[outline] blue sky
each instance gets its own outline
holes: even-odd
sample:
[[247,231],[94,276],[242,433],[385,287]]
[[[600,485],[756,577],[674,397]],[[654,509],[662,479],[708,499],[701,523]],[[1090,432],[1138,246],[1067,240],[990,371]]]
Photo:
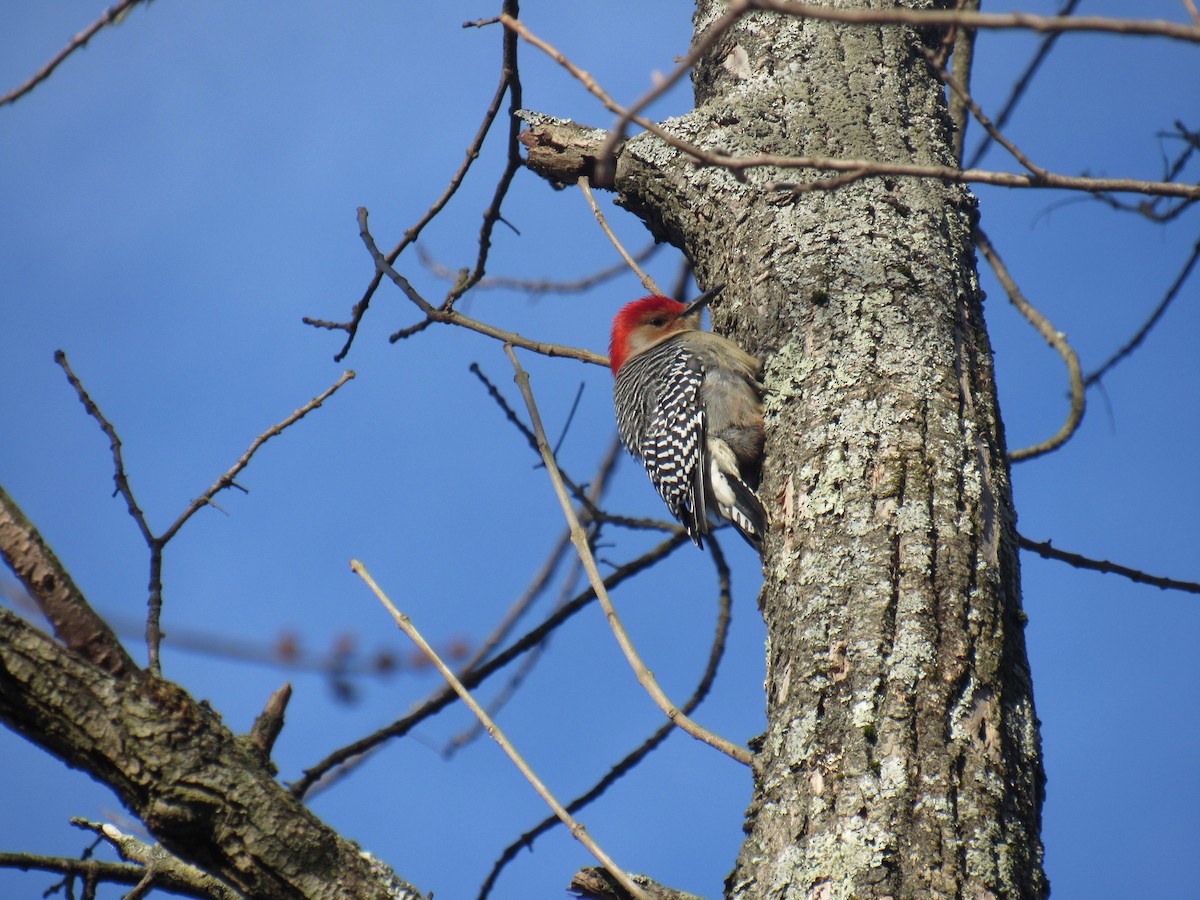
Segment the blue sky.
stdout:
[[[122,436],[132,485],[154,528],[162,530],[263,432],[353,367],[359,376],[315,414],[264,448],[230,493],[192,520],[165,551],[166,631],[224,634],[269,645],[285,632],[318,651],[347,635],[363,650],[411,651],[347,564],[359,557],[435,645],[477,640],[524,588],[563,526],[546,475],[467,369],[474,360],[516,401],[501,346],[476,335],[436,328],[394,346],[386,336],[417,319],[409,303],[387,287],[378,293],[348,360],[333,363],[340,337],[302,325],[301,316],[343,319],[372,274],[353,216],[363,204],[381,245],[390,248],[441,192],[472,138],[499,76],[498,30],[460,28],[461,21],[494,15],[496,4],[159,2],[96,38],[31,95],[0,111],[0,477],[101,612],[133,626],[127,644],[140,655],[148,554],[112,487],[109,449],[51,357],[60,347]],[[1056,897],[1178,897],[1194,891],[1194,849],[1200,837],[1200,773],[1196,770],[1197,600],[1022,554],[1028,637],[1049,780],[1045,819],[1048,869]],[[1200,314],[1193,280],[1137,353],[1092,390],[1083,429],[1064,450],[1014,469],[1019,528],[1028,537],[1165,575],[1198,580],[1196,455]],[[541,802],[490,742],[478,741],[448,761],[437,750],[470,720],[457,709],[423,725],[313,804],[319,815],[440,897],[472,896],[502,848],[546,814]],[[1195,208],[1167,226],[1115,212],[1082,195],[977,187],[983,224],[1021,286],[1093,369],[1135,332],[1172,282],[1198,237]],[[1179,144],[1157,136],[1177,119],[1198,128],[1197,48],[1163,40],[1067,35],[1046,64],[1007,132],[1036,161],[1056,171],[1157,179]],[[580,817],[620,864],[680,888],[715,897],[735,858],[750,787],[747,772],[679,734]],[[597,610],[586,610],[559,633],[500,723],[562,800],[579,794],[658,725],[659,715],[632,678]],[[286,781],[339,745],[391,721],[439,685],[427,671],[363,683],[357,704],[337,703],[325,679],[192,653],[166,644],[163,669],[243,732],[284,679],[297,688],[275,756]],[[524,3],[524,19],[626,102],[637,97],[688,48],[690,5],[655,4]],[[638,646],[672,697],[684,698],[703,668],[716,610],[711,561],[686,546],[660,569],[615,593]],[[0,849],[75,856],[88,842],[67,818],[123,819],[114,795],[3,731],[0,754],[20,776],[0,782]],[[491,274],[574,279],[616,261],[581,197],[520,173],[495,234]],[[983,273],[1009,447],[1033,444],[1057,429],[1066,411],[1063,365]],[[695,717],[738,741],[762,730],[763,629],[753,602],[759,580],[751,553],[724,541],[737,569],[730,648],[715,690]],[[535,297],[516,291],[477,291],[462,308],[513,331],[604,352],[611,313],[641,290],[628,275],[591,294]],[[582,383],[580,409],[560,451],[565,468],[587,480],[612,434],[609,374],[592,366],[525,356],[548,428],[559,430]],[[14,7],[0,36],[0,89],[22,82],[99,12],[94,3],[58,2]],[[499,129],[448,211],[425,232],[421,247],[452,270],[473,263],[478,226],[503,160]],[[494,897],[556,896],[587,855],[559,830],[516,859]],[[522,47],[526,106],[604,127],[611,117],[555,64]],[[994,114],[1038,43],[1028,34],[986,34],[979,40],[975,95]],[[658,515],[658,501],[635,466],[622,464],[610,497],[614,509]],[[1184,20],[1179,2],[1082,2],[1079,12]],[[51,877],[0,871],[0,895],[38,897]],[[647,241],[641,225],[602,198],[614,226],[633,249]],[[446,286],[407,254],[400,268],[429,297]],[[651,538],[615,533],[609,559],[630,559]],[[652,111],[662,117],[688,108],[686,84]],[[678,257],[664,248],[650,268],[670,284]],[[983,166],[1016,170],[994,149]],[[1056,4],[1031,0],[1020,8],[1047,14]]]

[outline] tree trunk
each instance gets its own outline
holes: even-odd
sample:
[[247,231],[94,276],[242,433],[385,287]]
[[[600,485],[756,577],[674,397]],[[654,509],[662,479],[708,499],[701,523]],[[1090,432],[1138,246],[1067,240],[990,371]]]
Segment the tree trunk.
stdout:
[[[1040,897],[1047,894],[1039,832],[1043,777],[1021,613],[1014,510],[971,240],[975,202],[962,186],[927,180],[869,177],[822,191],[828,172],[755,168],[741,182],[722,167],[701,168],[657,138],[645,134],[624,146],[615,174],[621,202],[693,259],[701,286],[729,282],[713,313],[715,327],[765,359],[768,394],[768,457],[762,493],[774,515],[761,602],[768,627],[767,731],[756,748],[755,787],[743,850],[726,889],[730,897]],[[952,165],[951,129],[940,86],[922,54],[921,36],[907,28],[855,27],[756,12],[741,19],[695,68],[696,110],[665,127],[695,144],[740,155],[770,153]],[[724,3],[700,0],[696,20],[696,41],[725,9]],[[816,180],[818,189],[796,192],[773,190],[772,183]]]

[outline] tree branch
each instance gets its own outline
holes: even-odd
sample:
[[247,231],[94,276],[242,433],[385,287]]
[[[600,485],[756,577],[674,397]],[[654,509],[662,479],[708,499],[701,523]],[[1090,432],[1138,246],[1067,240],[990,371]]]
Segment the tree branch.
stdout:
[[387,275],[424,314],[427,321],[461,326],[498,340],[553,357],[565,357],[604,366],[608,365],[608,357],[583,349],[531,340],[464,315],[453,309],[435,307],[411,286],[405,277],[396,271],[379,250],[368,228],[368,211],[360,206],[358,213],[360,236],[380,271]]
[[1099,367],[1084,378],[1084,384],[1089,387],[1099,381],[1109,371],[1138,347],[1157,323],[1175,298],[1189,277],[1200,256],[1200,240],[1198,240],[1176,279],[1145,323],[1131,339]]
[[[407,715],[387,726],[335,751],[308,770],[291,787],[292,794],[302,798],[319,782],[331,777],[335,769],[378,747],[386,740],[404,735],[418,724],[452,703],[457,696],[447,686]],[[464,676],[462,681],[469,688],[473,688],[526,652],[537,646],[559,626],[595,600],[595,591],[589,587],[491,659]],[[686,534],[681,530],[641,556],[610,573],[603,583],[608,588],[613,588],[664,558],[677,549],[687,540]]]
[[[706,697],[715,679],[724,651],[731,618],[731,573],[715,536],[709,536],[709,547],[718,571],[718,615],[715,633],[707,665],[692,695],[682,707],[683,714],[690,715]],[[596,800],[614,783],[633,768],[676,730],[673,723],[668,722],[658,728],[653,734],[616,764],[589,790],[567,805],[567,811],[574,813]],[[486,900],[502,871],[523,848],[531,848],[537,837],[554,827],[560,820],[551,815],[507,846],[497,860],[481,888],[477,900]]]
[[[36,73],[21,85],[0,97],[0,106],[11,104],[27,94],[44,81],[70,56],[76,51],[82,48],[101,30],[107,26],[120,23],[131,10],[135,6],[143,0],[121,0],[103,13],[101,17],[73,38],[69,44]],[[148,4],[150,0],[144,0]]]
[[[512,93],[510,107],[515,110],[520,106],[521,90],[517,66],[516,43],[506,34],[502,40],[503,49],[500,81],[473,140],[467,149],[464,159],[440,196],[415,225],[408,229],[401,240],[388,254],[386,258],[389,264],[394,264],[405,248],[416,241],[423,230],[442,210],[456,193],[472,164],[479,157],[482,146],[498,114],[504,95]],[[313,327],[344,331],[348,334],[344,345],[334,357],[334,361],[340,361],[347,355],[356,336],[357,330],[382,279],[383,271],[377,268],[364,294],[352,309],[350,322],[338,323],[306,317],[301,321]],[[505,191],[515,169],[511,160],[515,155],[515,127],[510,123],[510,144],[509,161],[501,181]],[[485,215],[484,229],[481,233],[481,260],[486,259],[483,241],[494,223]],[[464,27],[488,24],[483,19],[476,23],[463,23]],[[515,0],[505,0],[505,8],[511,5],[515,9]],[[495,217],[498,218],[498,201],[494,201]],[[497,197],[504,197],[498,184]],[[427,319],[421,327],[430,324]]]
[[0,553],[54,629],[56,635],[65,645],[110,675],[119,678],[126,678],[138,672],[139,668],[106,622],[96,614],[38,531],[4,489],[0,486]]
[[333,883],[355,897],[395,900],[404,890],[411,899],[422,896],[326,826],[276,782],[256,748],[229,732],[211,710],[168,681],[143,678],[118,680],[50,639],[9,611],[0,609],[0,721],[63,761],[109,786],[168,850],[258,900],[322,896]]
[[[28,871],[34,870],[57,873],[73,878],[80,878],[89,884],[107,883],[131,885],[138,885],[147,873],[143,866],[131,863],[117,863],[20,853],[0,852],[0,867]],[[214,893],[199,885],[183,881],[175,882],[164,874],[155,886],[168,893],[208,900],[213,900]],[[239,895],[226,894],[235,897]]]
[[617,250],[626,264],[638,277],[644,287],[656,295],[662,295],[662,290],[648,274],[638,266],[634,259],[615,235],[595,199],[586,175],[581,175],[577,182],[594,216],[607,237]]
[[1067,367],[1070,386],[1070,408],[1066,419],[1058,432],[1044,441],[1032,446],[1012,451],[1007,455],[1011,461],[1022,461],[1053,451],[1067,442],[1079,427],[1086,409],[1086,393],[1078,356],[1067,340],[1065,335],[1056,329],[1043,314],[1026,299],[982,229],[977,227],[975,231],[975,242],[991,266],[1007,293],[1011,302],[1061,356]]
[[1128,567],[1105,560],[1098,560],[1055,548],[1050,541],[1037,542],[1019,534],[1019,545],[1022,549],[1034,552],[1046,559],[1053,559],[1065,562],[1077,568],[1088,569],[1108,574],[1118,574],[1136,582],[1166,589],[1178,590],[1193,593],[1200,593],[1200,583],[1185,581],[1153,575]]
[[[588,867],[578,871],[573,877],[568,888],[576,897],[592,900],[627,900],[627,895],[609,874],[600,868]],[[666,887],[642,875],[636,875],[632,878],[651,900],[703,900],[697,896]]]
[[957,26],[978,29],[1001,30],[1028,30],[1043,34],[1076,32],[1117,34],[1167,38],[1200,44],[1200,27],[1162,20],[1108,18],[1097,16],[1041,16],[1022,12],[1006,13],[985,13],[962,10],[913,10],[900,7],[887,7],[875,9],[849,9],[821,6],[788,0],[747,0],[743,5],[749,9],[767,10],[805,18],[856,25],[905,25],[921,28],[933,26]]
[[[108,824],[93,823],[81,818],[72,818],[70,822],[78,827],[93,831],[114,847],[123,859],[135,864],[142,874],[136,886],[155,887],[174,892],[180,891],[213,900],[242,900],[241,894],[220,880],[172,855],[159,844],[151,845]],[[131,891],[127,898],[132,898],[135,894]]]
[[[1046,34],[1033,58],[1015,82],[1008,99],[995,120],[996,129],[1004,128],[1034,76],[1063,32],[1059,31]],[[993,139],[993,135],[987,133],[976,148],[969,163],[970,168],[976,166],[987,152]],[[1080,0],[1065,0],[1057,15],[1061,17],[1071,16]],[[957,157],[961,165],[964,159],[961,151]]]
[[639,900],[650,900],[630,879],[623,869],[617,865],[588,833],[585,827],[568,813],[470,693],[417,630],[407,615],[398,610],[360,562],[352,560],[351,567],[365,582],[392,616],[397,625],[432,662],[453,690],[485,727],[488,733],[498,744],[542,799],[550,806],[576,839],[588,849],[605,868],[629,893]]
[[280,422],[272,426],[253,440],[241,457],[202,494],[192,502],[159,539],[164,544],[171,540],[193,514],[210,503],[215,496],[223,490],[236,486],[236,478],[249,464],[252,458],[267,441],[277,436],[310,413],[319,408],[342,387],[357,376],[353,370],[347,370],[326,390],[311,399]]
[[346,371],[336,383],[285,419],[256,438],[238,461],[205,492],[191,503],[171,526],[161,535],[155,536],[135,499],[125,471],[121,441],[115,429],[87,392],[71,368],[64,352],[58,349],[54,359],[64,371],[86,410],[99,424],[109,440],[114,461],[114,479],[117,491],[126,501],[127,507],[150,551],[150,573],[146,637],[150,671],[157,676],[161,672],[160,653],[162,634],[160,626],[162,603],[162,569],[164,548],[191,516],[204,506],[210,504],[214,496],[227,488],[237,486],[235,478],[244,469],[261,446],[318,407],[355,375],[353,371]]

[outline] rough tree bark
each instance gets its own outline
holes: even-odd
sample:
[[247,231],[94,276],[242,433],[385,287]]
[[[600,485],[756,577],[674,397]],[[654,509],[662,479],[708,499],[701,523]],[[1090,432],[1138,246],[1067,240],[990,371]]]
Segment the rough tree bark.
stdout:
[[[779,192],[770,183],[830,178],[830,173],[752,168],[741,181],[719,167],[702,168],[649,133],[624,144],[614,173],[618,201],[692,258],[700,285],[729,284],[713,311],[714,326],[766,360],[768,455],[763,492],[775,516],[760,600],[768,626],[767,731],[756,745],[755,788],[740,856],[726,895],[739,898],[1040,897],[1047,894],[1039,832],[1044,777],[1023,632],[1014,510],[972,245],[975,199],[962,186],[915,179],[867,178],[826,190]],[[694,70],[696,109],[664,127],[695,145],[739,155],[770,153],[953,165],[952,130],[940,86],[921,51],[943,37],[906,28],[852,27],[756,12],[741,18]],[[532,150],[566,142],[584,161],[595,134],[546,126],[526,139]],[[719,0],[699,0],[695,40],[726,10]]]

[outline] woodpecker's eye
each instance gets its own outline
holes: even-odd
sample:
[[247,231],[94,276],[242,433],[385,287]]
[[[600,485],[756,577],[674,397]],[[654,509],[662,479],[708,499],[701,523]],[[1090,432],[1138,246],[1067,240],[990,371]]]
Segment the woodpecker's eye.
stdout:
[[649,320],[649,324],[654,327],[660,327],[664,326],[667,322],[666,318],[661,316],[657,316]]

